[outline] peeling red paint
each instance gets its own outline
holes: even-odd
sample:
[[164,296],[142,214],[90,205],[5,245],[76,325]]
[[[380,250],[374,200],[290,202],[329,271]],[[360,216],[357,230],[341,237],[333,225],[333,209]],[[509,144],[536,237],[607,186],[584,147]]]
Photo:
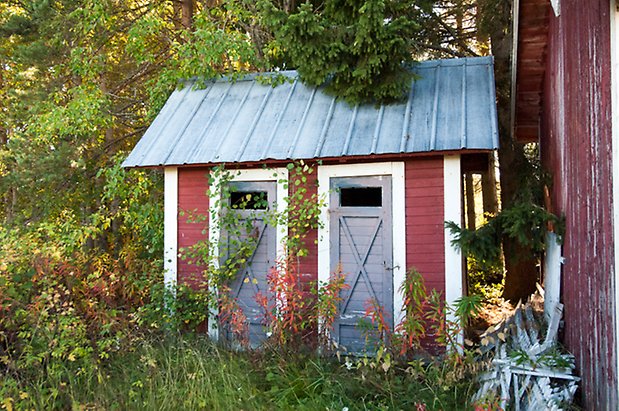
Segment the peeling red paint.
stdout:
[[565,305],[565,344],[576,356],[578,370],[582,378],[582,404],[589,409],[617,409],[619,405],[617,395],[617,343],[615,337],[615,299],[612,209],[610,47],[610,6],[608,0],[583,1],[565,0],[561,2],[561,16],[550,18],[544,91],[541,146],[543,162],[553,175],[552,199],[555,210],[566,217],[566,233],[563,251],[565,259],[562,282],[562,301]]

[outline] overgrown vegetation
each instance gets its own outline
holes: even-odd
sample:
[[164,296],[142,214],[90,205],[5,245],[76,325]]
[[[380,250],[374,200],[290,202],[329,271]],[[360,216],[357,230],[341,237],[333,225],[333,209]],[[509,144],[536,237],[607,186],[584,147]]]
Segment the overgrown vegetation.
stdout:
[[[4,253],[2,258],[12,257],[12,268],[1,266],[3,318],[0,322],[2,341],[0,360],[3,376],[0,392],[3,409],[59,409],[74,408],[135,409],[229,409],[316,408],[341,409],[399,409],[419,406],[423,409],[463,409],[474,388],[470,377],[477,370],[468,359],[454,353],[442,361],[406,360],[380,347],[378,357],[355,359],[320,357],[307,351],[294,350],[283,340],[276,339],[267,351],[241,353],[224,349],[189,332],[177,334],[169,326],[194,327],[204,314],[204,302],[197,293],[185,288],[178,290],[174,312],[164,309],[163,301],[146,289],[133,289],[129,286],[136,280],[117,275],[130,273],[118,266],[101,268],[100,278],[119,280],[114,287],[105,287],[103,282],[90,286],[94,270],[87,274],[63,262],[60,255],[53,261],[43,260],[30,271],[30,261],[39,261],[40,255],[60,252],[47,246],[42,251],[24,247],[17,253]],[[288,326],[288,315],[271,319],[290,333],[302,331]],[[144,278],[145,286],[160,281],[158,276]],[[161,328],[161,314],[168,315],[167,328]],[[415,332],[423,336],[425,327],[421,326]],[[23,281],[28,272],[33,282]],[[418,311],[421,323],[426,316]],[[24,265],[15,265],[19,257]]]
[[[257,242],[240,232],[229,257],[237,260],[236,265],[226,260],[214,272],[217,283],[206,280],[207,286],[165,288],[161,282],[160,260],[135,256],[138,251],[161,254],[161,232],[156,229],[147,244],[123,242],[114,259],[110,253],[106,259],[89,253],[88,242],[111,222],[104,209],[93,215],[92,224],[78,228],[68,222],[67,231],[39,230],[31,235],[2,229],[0,256],[0,370],[3,375],[0,392],[3,409],[60,409],[73,408],[138,409],[144,408],[269,409],[276,408],[393,409],[416,407],[423,409],[466,409],[477,367],[468,354],[462,356],[459,336],[479,302],[464,298],[454,307],[445,307],[440,293],[427,293],[420,274],[412,270],[402,288],[408,313],[394,329],[387,327],[378,305],[368,310],[368,319],[380,333],[369,350],[378,354],[368,357],[349,357],[343,348],[329,342],[330,327],[338,313],[339,294],[344,286],[344,277],[336,275],[322,287],[314,286],[315,297],[310,299],[293,265],[302,255],[303,234],[313,227],[310,216],[318,216],[317,202],[301,190],[298,197],[292,196],[286,213],[305,216],[289,226],[294,237],[288,241],[289,258],[269,276],[269,292],[256,296],[265,314],[262,324],[271,336],[258,352],[249,349],[246,339],[246,320],[225,287],[239,275],[239,259],[251,254]],[[116,218],[122,219],[124,229],[151,230],[141,217],[151,212],[150,220],[161,219],[161,209],[134,207],[140,197],[150,192],[144,172],[121,173],[117,168],[100,173],[109,191],[126,200],[118,202]],[[221,310],[223,322],[237,322],[236,338],[247,352],[231,351],[194,334],[206,320],[214,303]],[[434,340],[439,357],[418,357],[424,341]],[[290,166],[293,181],[302,181],[311,168],[302,164]],[[245,227],[232,214],[220,211],[217,216],[229,215],[240,230],[254,230],[253,222]],[[208,274],[215,264],[213,260],[198,261]],[[320,323],[318,343],[306,343]],[[262,217],[274,224],[284,216],[275,214]],[[211,255],[198,252],[214,248],[199,246],[193,258]],[[236,318],[225,317],[225,304]],[[217,285],[219,291],[213,294],[212,284]],[[224,187],[228,180],[218,177]]]
[[121,409],[215,409],[223,410],[244,409],[260,410],[277,409],[379,409],[468,409],[462,398],[469,398],[474,391],[469,372],[453,363],[425,364],[417,360],[405,365],[394,364],[388,370],[369,360],[357,366],[342,364],[327,358],[305,355],[292,357],[281,354],[262,355],[226,351],[203,338],[186,336],[175,339],[146,338],[126,353],[113,355],[101,365],[84,368],[78,373],[59,360],[55,360],[59,368],[52,376],[42,372],[31,376],[27,383],[13,378],[5,378],[0,389],[2,409],[63,409],[72,408]]
[[494,264],[489,264],[486,262],[479,263],[474,256],[469,255],[467,259],[467,267],[468,293],[482,297],[484,301],[491,301],[501,297],[503,289],[503,283],[504,271],[501,262]]
[[[540,264],[546,245],[546,236],[548,232],[555,232],[560,240],[563,234],[563,224],[560,218],[547,209],[545,201],[548,196],[547,190],[550,180],[541,168],[536,145],[530,145],[527,154],[527,171],[521,175],[521,183],[511,203],[494,216],[490,216],[484,224],[474,230],[460,227],[457,223],[449,221],[444,224],[455,236],[453,242],[470,260],[473,271],[479,279],[491,274],[501,267],[504,254],[516,255],[512,259],[525,261],[533,258]],[[509,290],[505,297],[516,302],[520,298],[532,294],[535,290],[535,283],[540,279],[534,274],[517,278],[519,286]],[[477,284],[473,283],[474,287],[479,287]],[[505,247],[512,248],[507,251]]]
[[[105,304],[82,288],[84,283],[79,273],[67,273],[68,266],[56,276],[48,272],[30,291],[32,305],[20,307],[4,298],[3,308],[13,313],[1,321],[3,339],[1,361],[3,376],[0,392],[2,409],[56,409],[79,408],[128,409],[265,409],[280,408],[323,409],[407,409],[415,406],[421,409],[463,409],[474,388],[471,377],[477,370],[469,358],[453,353],[442,361],[402,360],[380,347],[378,356],[361,359],[321,357],[310,352],[272,347],[264,351],[237,352],[224,349],[190,332],[179,334],[159,329],[155,323],[143,322],[147,317],[156,318],[153,304],[137,312],[114,303],[120,291],[108,290],[103,294],[110,300]],[[177,311],[179,318],[169,324],[184,324],[193,310],[185,304],[183,312]],[[13,290],[30,289],[27,283],[13,284]],[[198,304],[193,308],[203,314],[203,306]],[[287,316],[276,320],[285,326]],[[189,290],[177,297],[186,297]],[[91,327],[101,323],[100,329]],[[88,311],[85,306],[97,308]]]

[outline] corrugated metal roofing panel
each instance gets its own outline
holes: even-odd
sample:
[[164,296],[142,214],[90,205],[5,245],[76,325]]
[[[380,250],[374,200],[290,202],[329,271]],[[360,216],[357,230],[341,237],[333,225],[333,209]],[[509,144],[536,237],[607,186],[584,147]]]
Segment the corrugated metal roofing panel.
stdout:
[[296,79],[296,72],[281,73],[294,79],[274,88],[256,81],[255,74],[236,82],[216,81],[201,90],[193,89],[194,83],[187,82],[184,88],[173,92],[159,114],[123,164],[127,167],[154,166],[232,162],[252,162],[269,159],[305,159],[360,155],[455,151],[465,149],[492,150],[498,147],[498,135],[492,57],[481,57],[421,62],[412,69],[417,75],[407,100],[401,103],[377,107],[373,105],[351,106],[322,92],[320,88],[307,87]]

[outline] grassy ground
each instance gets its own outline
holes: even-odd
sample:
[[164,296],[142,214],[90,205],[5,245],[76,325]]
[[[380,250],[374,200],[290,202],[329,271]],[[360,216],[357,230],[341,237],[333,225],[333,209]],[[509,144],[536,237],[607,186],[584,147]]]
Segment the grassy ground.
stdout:
[[373,361],[349,361],[323,358],[314,355],[270,353],[235,353],[221,348],[202,338],[183,337],[164,341],[152,339],[137,346],[134,350],[115,354],[97,366],[76,368],[66,360],[62,367],[54,366],[53,374],[39,371],[36,375],[18,379],[5,375],[0,386],[1,409],[146,410],[268,410],[277,409],[330,410],[381,409],[388,410],[441,409],[446,410],[467,409],[467,400],[472,392],[472,380],[465,370],[467,366],[443,363],[424,364],[413,362],[399,366]]

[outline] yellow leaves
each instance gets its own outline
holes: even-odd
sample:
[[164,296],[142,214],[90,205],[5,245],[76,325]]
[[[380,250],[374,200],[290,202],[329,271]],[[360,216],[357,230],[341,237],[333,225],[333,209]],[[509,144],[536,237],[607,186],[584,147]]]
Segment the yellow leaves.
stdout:
[[248,63],[237,60],[236,60],[232,62],[232,67],[237,71],[248,71],[251,69],[251,65]]
[[140,358],[140,362],[149,368],[153,370],[157,368],[157,360],[149,355],[142,355]]
[[9,411],[12,411],[13,409],[13,405],[14,399],[11,397],[6,397],[2,399],[2,409]]
[[487,346],[495,343],[495,338],[489,335],[482,338],[481,341],[482,346]]

